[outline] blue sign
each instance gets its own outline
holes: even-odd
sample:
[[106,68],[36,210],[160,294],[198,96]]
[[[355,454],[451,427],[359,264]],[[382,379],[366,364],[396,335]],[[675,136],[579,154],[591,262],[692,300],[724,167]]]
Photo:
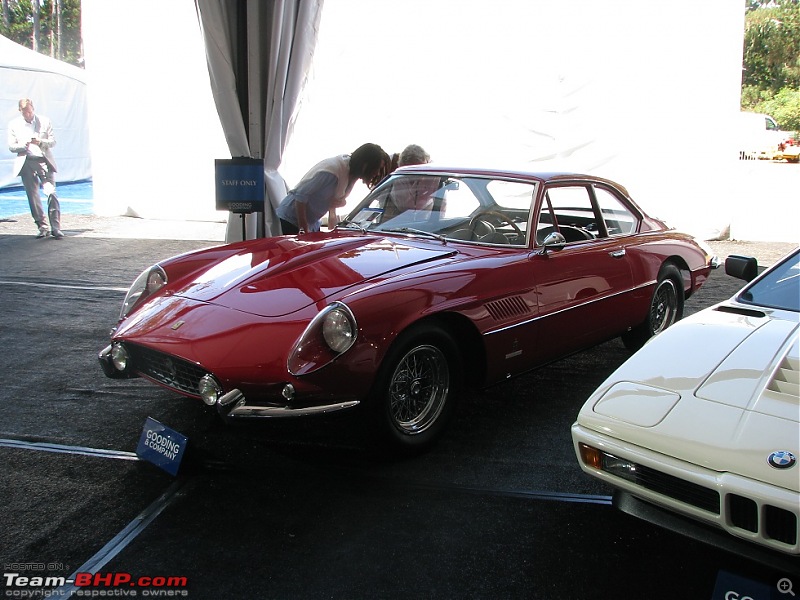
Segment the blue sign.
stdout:
[[[779,597],[782,592],[779,586],[780,582],[775,585],[770,585],[766,583],[753,580],[743,576],[721,570],[718,573],[715,588],[711,600],[772,600]],[[782,579],[781,581],[790,581],[787,579]]]
[[148,417],[145,423],[137,448],[136,453],[139,458],[152,463],[174,476],[177,475],[188,441],[187,437],[169,428],[152,418]]
[[265,199],[265,181],[263,159],[235,158],[231,159],[215,159],[216,199],[216,210],[226,210],[236,213],[242,213],[263,212]]

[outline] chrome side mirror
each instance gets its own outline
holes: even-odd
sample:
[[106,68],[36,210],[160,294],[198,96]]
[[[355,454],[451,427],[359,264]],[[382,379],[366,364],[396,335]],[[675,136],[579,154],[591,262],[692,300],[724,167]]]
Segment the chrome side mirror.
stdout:
[[541,253],[546,255],[549,249],[556,250],[560,250],[567,244],[565,237],[560,232],[554,231],[546,236],[542,243],[543,248]]

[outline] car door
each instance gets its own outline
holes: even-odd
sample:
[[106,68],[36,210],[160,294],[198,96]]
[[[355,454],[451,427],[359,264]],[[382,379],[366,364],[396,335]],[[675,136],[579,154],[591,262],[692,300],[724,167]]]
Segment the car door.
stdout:
[[[547,358],[554,358],[595,344],[620,334],[626,329],[633,292],[632,270],[624,248],[630,232],[636,229],[635,216],[623,208],[601,211],[594,188],[590,183],[577,182],[569,184],[559,183],[546,186],[536,228],[537,234],[535,249],[530,256],[530,265],[536,285],[538,312],[536,328],[537,351]],[[567,239],[562,248],[544,248],[542,234],[557,230]],[[606,214],[614,214],[617,221],[627,220],[624,235],[618,228],[609,233],[605,218]],[[604,202],[609,205],[614,201],[604,196]]]

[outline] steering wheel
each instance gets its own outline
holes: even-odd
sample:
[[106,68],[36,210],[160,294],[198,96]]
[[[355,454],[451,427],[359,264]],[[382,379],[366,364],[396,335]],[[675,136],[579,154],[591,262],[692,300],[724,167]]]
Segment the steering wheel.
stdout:
[[[481,237],[494,233],[497,229],[489,222],[484,220],[482,217],[490,215],[498,218],[501,223],[508,223],[515,232],[516,235],[524,239],[524,235],[520,228],[508,217],[499,211],[495,210],[487,210],[479,213],[472,217],[468,224],[468,228]],[[478,221],[489,231],[482,236],[481,236],[475,231]]]

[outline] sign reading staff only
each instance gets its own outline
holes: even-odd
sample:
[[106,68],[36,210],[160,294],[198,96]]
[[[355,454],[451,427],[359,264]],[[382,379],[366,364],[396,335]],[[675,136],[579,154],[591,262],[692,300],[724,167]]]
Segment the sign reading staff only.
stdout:
[[265,184],[263,160],[241,157],[229,159],[215,159],[216,196],[216,209],[239,213],[263,212],[265,197]]

